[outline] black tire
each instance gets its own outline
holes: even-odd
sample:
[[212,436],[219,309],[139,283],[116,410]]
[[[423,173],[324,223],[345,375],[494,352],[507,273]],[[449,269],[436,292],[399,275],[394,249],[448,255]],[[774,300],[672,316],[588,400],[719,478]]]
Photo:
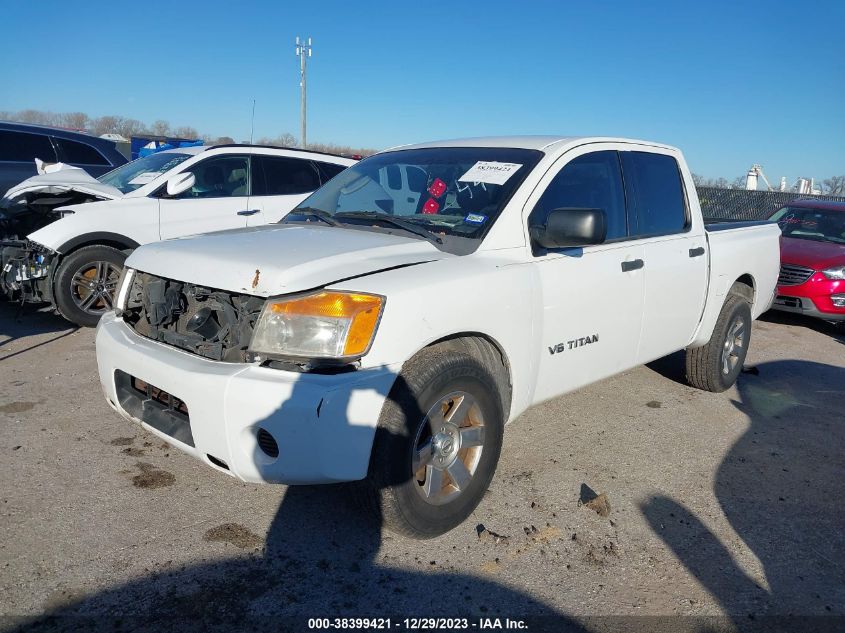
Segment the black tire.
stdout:
[[[479,504],[491,482],[500,455],[504,425],[501,397],[491,371],[475,358],[463,352],[433,348],[422,352],[404,366],[381,412],[370,461],[368,478],[360,486],[366,500],[381,522],[390,530],[412,538],[425,539],[441,535],[463,522]],[[471,427],[483,427],[476,454],[473,447],[463,448],[463,439],[459,440],[450,457],[437,458],[440,438],[462,437]],[[452,400],[444,419],[446,425],[466,423],[455,435],[453,426],[440,427],[444,432],[435,434],[426,414],[455,394],[468,394],[470,399]],[[436,492],[429,498],[418,476],[423,472],[425,479],[440,460],[443,497],[438,499]],[[432,447],[430,463],[414,472],[414,455],[421,445]],[[470,478],[459,490],[450,473],[459,460],[466,472],[473,471]],[[463,412],[459,403],[468,403],[470,413],[456,422]]]
[[126,258],[125,253],[113,247],[102,245],[93,245],[78,249],[63,259],[56,272],[54,280],[54,302],[59,313],[67,320],[83,327],[95,327],[103,313],[112,309],[114,291]]
[[742,369],[750,345],[752,320],[750,305],[747,298],[731,290],[722,308],[710,339],[705,346],[686,349],[686,374],[688,382],[696,388],[712,392],[723,392],[734,384]]

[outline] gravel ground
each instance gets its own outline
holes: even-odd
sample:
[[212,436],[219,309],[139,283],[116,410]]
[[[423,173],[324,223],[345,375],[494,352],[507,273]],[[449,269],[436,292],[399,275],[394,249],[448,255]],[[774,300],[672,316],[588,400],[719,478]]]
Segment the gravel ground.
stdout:
[[[120,615],[124,628],[144,615],[149,629],[160,614],[253,621],[273,615],[304,627],[304,618],[353,615],[510,617],[553,613],[596,629],[610,626],[601,616],[723,616],[715,622],[738,624],[771,615],[845,616],[845,458],[845,336],[825,324],[778,314],[756,323],[746,369],[736,387],[722,394],[701,393],[683,384],[681,356],[669,357],[533,408],[509,426],[498,471],[485,500],[466,523],[443,537],[422,543],[398,538],[362,516],[343,487],[287,487],[246,485],[206,467],[118,417],[106,406],[97,380],[92,330],[74,330],[56,315],[28,310],[20,322],[15,307],[0,305],[0,450],[3,456],[0,501],[0,609],[6,626],[37,627],[41,614]],[[599,503],[581,503],[598,494]]]

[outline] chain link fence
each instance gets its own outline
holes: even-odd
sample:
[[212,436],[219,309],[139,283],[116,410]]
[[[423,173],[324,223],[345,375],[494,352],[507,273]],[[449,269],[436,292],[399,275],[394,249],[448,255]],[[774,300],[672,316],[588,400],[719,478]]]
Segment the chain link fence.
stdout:
[[739,220],[758,220],[767,219],[773,212],[791,202],[798,199],[807,200],[840,201],[845,203],[845,197],[803,194],[775,191],[757,191],[738,189],[726,189],[711,187],[696,187],[703,215],[706,220],[718,220],[722,219]]

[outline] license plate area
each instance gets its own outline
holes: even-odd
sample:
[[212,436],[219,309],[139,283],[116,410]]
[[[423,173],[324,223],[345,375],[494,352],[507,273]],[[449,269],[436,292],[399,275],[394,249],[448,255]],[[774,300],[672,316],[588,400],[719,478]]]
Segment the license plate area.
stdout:
[[140,420],[163,433],[191,447],[195,446],[191,430],[189,412],[186,404],[182,399],[138,378],[120,370],[115,370],[116,391],[120,406],[133,417]]

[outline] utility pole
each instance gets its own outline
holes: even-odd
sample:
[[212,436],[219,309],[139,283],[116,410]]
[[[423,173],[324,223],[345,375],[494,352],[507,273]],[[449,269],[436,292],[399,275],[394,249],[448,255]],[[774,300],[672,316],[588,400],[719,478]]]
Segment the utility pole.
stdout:
[[312,51],[312,41],[309,36],[306,41],[304,37],[300,42],[300,37],[296,36],[296,54],[300,59],[300,66],[301,80],[300,84],[301,92],[301,112],[300,116],[301,122],[301,147],[305,150],[307,146],[306,137],[306,57],[311,57]]

